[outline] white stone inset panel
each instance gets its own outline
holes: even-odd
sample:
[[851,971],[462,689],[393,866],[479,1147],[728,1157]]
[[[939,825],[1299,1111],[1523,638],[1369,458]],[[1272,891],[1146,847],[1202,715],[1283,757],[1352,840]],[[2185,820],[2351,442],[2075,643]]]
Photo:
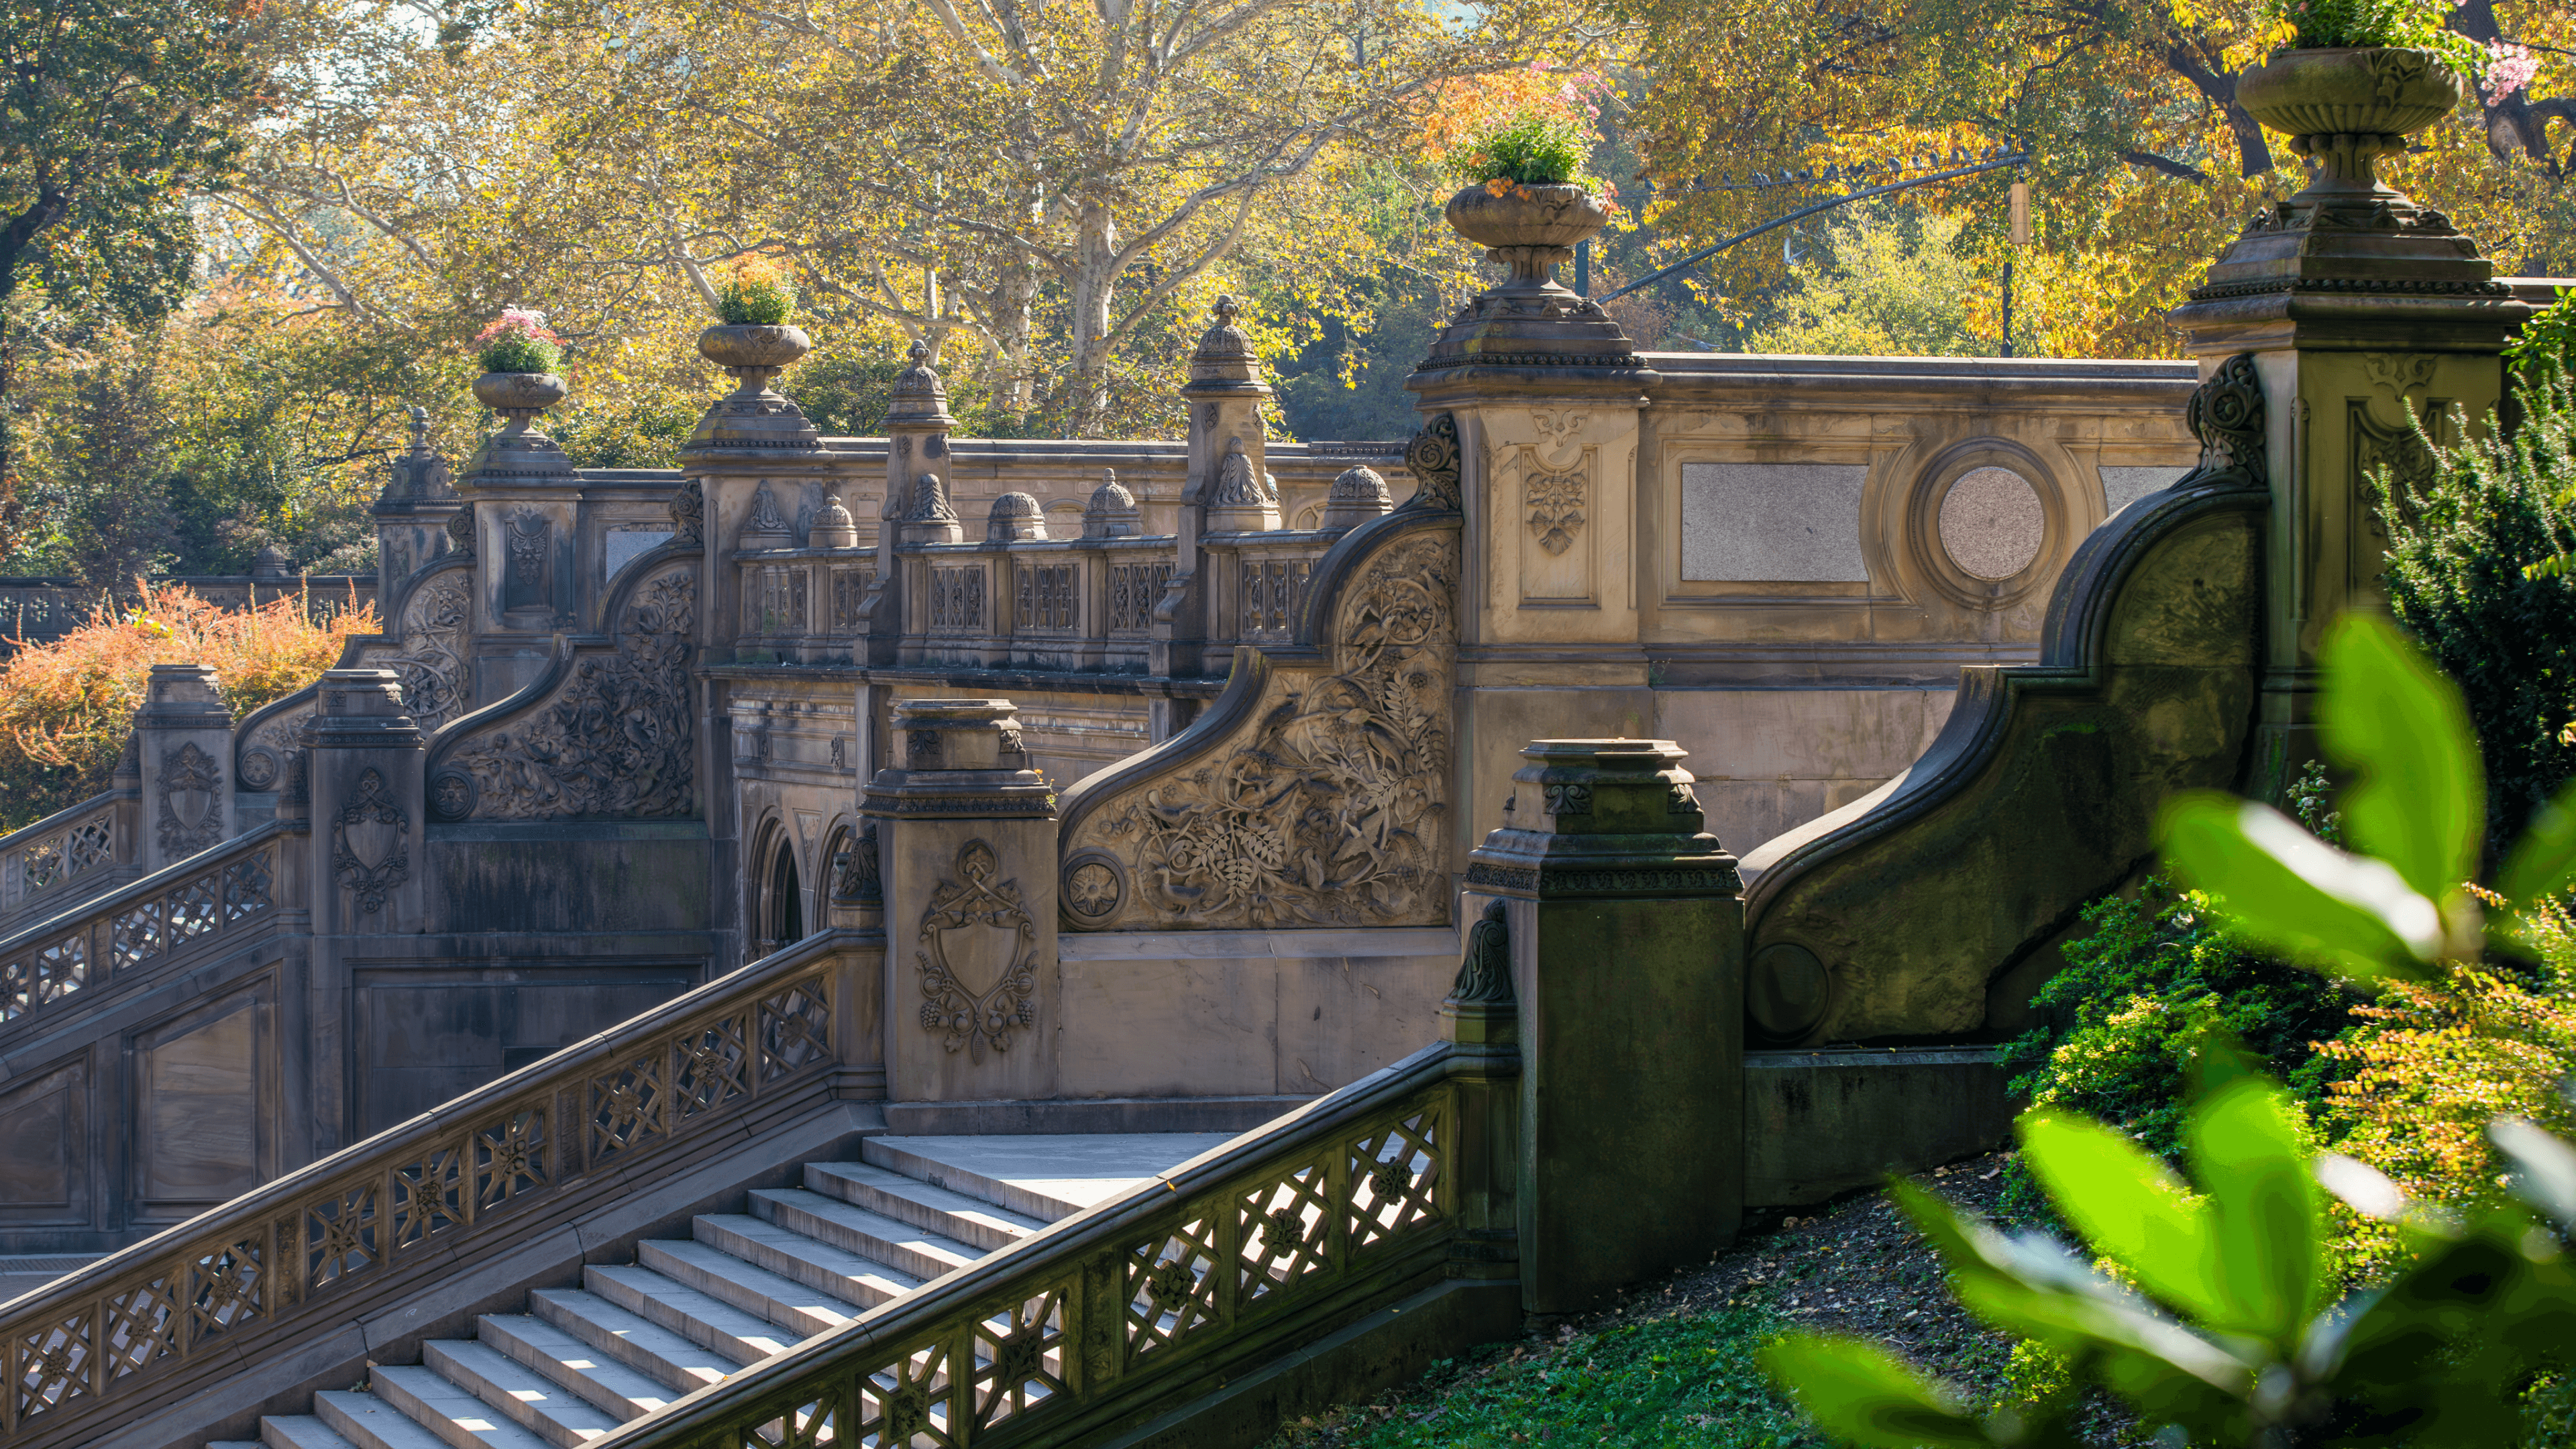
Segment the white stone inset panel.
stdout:
[[2037,560],[2045,537],[2046,520],[2043,505],[2028,481],[2012,470],[2000,467],[1978,468],[1953,481],[1943,498],[1936,521],[1940,544],[1954,564],[1972,577],[1991,582],[2014,578]]
[[2114,516],[2140,497],[2169,487],[2191,470],[2186,468],[2167,466],[2104,466],[2099,469],[2110,514]]
[[1868,576],[1859,536],[1861,499],[1867,472],[1865,465],[1782,463],[1692,463],[1683,465],[1681,494],[1682,576],[1685,581],[1865,582]]
[[669,541],[672,536],[672,529],[647,527],[615,529],[603,534],[603,580],[613,580],[626,564],[645,553]]

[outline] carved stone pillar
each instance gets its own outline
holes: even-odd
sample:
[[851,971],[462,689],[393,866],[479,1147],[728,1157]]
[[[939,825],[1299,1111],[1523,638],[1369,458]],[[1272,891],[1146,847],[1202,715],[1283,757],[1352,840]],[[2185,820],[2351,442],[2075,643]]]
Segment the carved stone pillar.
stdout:
[[317,708],[302,729],[311,818],[313,932],[318,937],[415,933],[425,927],[423,733],[404,711],[398,674],[382,669],[334,669],[322,675]]
[[142,816],[139,829],[142,868],[146,874],[221,843],[235,833],[231,748],[231,719],[219,691],[217,674],[211,667],[197,664],[161,664],[151,667],[145,703],[136,714],[136,754],[141,768]]
[[1266,433],[1260,409],[1273,395],[1245,333],[1233,323],[1238,309],[1232,297],[1219,297],[1212,324],[1192,352],[1189,381],[1180,391],[1187,417],[1187,473],[1176,518],[1176,554],[1173,573],[1151,614],[1150,668],[1166,677],[1201,674],[1206,666],[1204,642],[1209,632],[1214,586],[1200,542],[1207,533],[1274,530],[1280,527],[1278,500],[1266,467]]
[[1465,516],[1466,575],[1474,595],[1461,600],[1459,740],[1463,799],[1472,807],[1456,813],[1454,845],[1462,853],[1491,828],[1533,721],[1559,734],[1640,735],[1656,728],[1657,704],[1643,642],[1639,580],[1655,576],[1637,550],[1664,546],[1660,481],[1639,469],[1644,405],[1658,377],[1601,307],[1560,284],[1554,270],[1599,222],[1571,212],[1530,233],[1461,224],[1510,274],[1459,311],[1406,383],[1429,418],[1407,457],[1418,486],[1455,487]]
[[[2382,466],[2418,473],[2428,462],[2409,421],[2410,410],[2446,440],[2455,405],[2479,428],[2506,391],[2500,348],[2531,311],[2446,217],[2404,195],[2375,175],[2378,157],[2403,151],[2402,135],[2430,124],[2459,101],[2461,83],[2422,51],[2293,52],[2248,74],[2246,94],[2258,120],[2285,133],[2323,117],[2365,118],[2372,129],[2352,135],[2292,135],[2292,150],[2315,159],[2310,182],[2298,195],[2263,207],[2170,320],[2188,336],[2206,382],[2260,430],[2232,463],[2268,480],[2273,500],[2266,566],[2265,678],[2254,788],[2273,793],[2309,759],[2322,758],[2311,723],[2322,631],[2341,609],[2384,607],[2385,533],[2367,479]],[[2340,86],[2356,103],[2347,107],[2287,105],[2323,85]],[[2301,90],[2271,104],[2291,70],[2304,71]]]
[[887,1097],[893,1101],[1032,1100],[1054,1095],[1054,1036],[1061,1013],[1057,950],[1056,827],[1053,792],[1029,765],[1011,702],[1000,699],[914,699],[896,704],[892,732],[896,765],[879,771],[868,787],[864,811],[877,822],[883,910],[889,939],[885,1002]]
[[493,701],[523,686],[547,665],[556,629],[573,625],[576,607],[575,531],[580,483],[576,470],[558,445],[535,426],[542,413],[565,396],[561,381],[549,375],[487,374],[477,380],[477,397],[506,421],[470,458],[457,487],[470,506],[471,550],[478,559],[475,634],[476,699]]
[[1742,913],[1735,860],[1706,832],[1678,747],[1655,739],[1540,740],[1527,745],[1503,826],[1488,836],[1467,874],[1470,955],[1446,1015],[1453,1039],[1496,1041],[1492,1004],[1507,993],[1487,958],[1494,929],[1506,935],[1520,1054],[1518,1232],[1525,1311],[1546,1316],[1602,1305],[1621,1287],[1696,1261],[1735,1235],[1743,1198]]

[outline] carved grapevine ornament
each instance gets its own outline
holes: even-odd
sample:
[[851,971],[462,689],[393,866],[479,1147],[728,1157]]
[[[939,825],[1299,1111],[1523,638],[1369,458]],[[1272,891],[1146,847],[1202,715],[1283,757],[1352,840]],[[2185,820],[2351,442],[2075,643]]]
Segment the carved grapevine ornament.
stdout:
[[394,670],[400,678],[405,712],[425,731],[430,731],[463,714],[470,681],[466,634],[470,613],[470,583],[465,573],[454,572],[419,592],[405,609],[403,652],[383,660],[380,666]]
[[1561,555],[1568,549],[1585,524],[1586,476],[1580,471],[1531,473],[1526,482],[1526,501],[1529,508],[1528,526],[1542,548],[1551,555]]
[[958,880],[942,883],[934,892],[921,920],[917,955],[923,998],[919,1019],[926,1029],[945,1032],[944,1047],[952,1054],[964,1048],[979,1065],[989,1051],[1007,1051],[1014,1030],[1034,1025],[1036,924],[1015,881],[997,881],[999,863],[989,844],[974,838],[961,847],[955,865]]
[[[1450,752],[1449,695],[1455,659],[1454,591],[1458,556],[1455,536],[1444,533],[1406,537],[1381,549],[1345,587],[1338,604],[1332,674],[1274,673],[1253,716],[1218,753],[1170,776],[1142,781],[1078,826],[1063,896],[1077,924],[1092,928],[1163,921],[1213,928],[1437,923],[1447,915],[1447,879],[1441,835]],[[1122,900],[1106,901],[1109,883],[1082,868],[1095,851],[1121,860],[1128,887]]]
[[578,816],[654,817],[688,815],[694,808],[693,722],[688,675],[696,595],[695,572],[684,566],[656,577],[636,590],[616,654],[583,658],[545,703],[473,736],[441,764],[429,792],[444,816],[462,803],[478,818],[524,819]]

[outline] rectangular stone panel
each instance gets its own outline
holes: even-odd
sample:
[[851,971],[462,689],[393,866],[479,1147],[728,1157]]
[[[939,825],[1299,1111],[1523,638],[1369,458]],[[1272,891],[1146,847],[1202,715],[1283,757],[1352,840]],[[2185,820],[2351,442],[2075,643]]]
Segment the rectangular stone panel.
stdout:
[[50,1219],[86,1208],[83,1142],[87,1090],[84,1069],[77,1062],[0,1095],[0,1209],[15,1219],[21,1211]]
[[2137,499],[2149,493],[2167,488],[2191,470],[2182,467],[2164,466],[2104,466],[2099,469],[2110,515],[2116,515]]
[[1866,582],[1868,575],[1859,537],[1861,497],[1868,470],[1864,464],[1730,463],[1686,463],[1681,470],[1682,578],[1694,582]]
[[362,1130],[380,1131],[662,1003],[697,983],[698,967],[676,963],[645,965],[603,962],[583,967],[462,967],[443,965],[365,967],[356,974]]
[[135,1173],[138,1197],[153,1208],[221,1203],[256,1187],[261,1180],[262,1054],[261,1003],[257,995],[245,993],[135,1038]]
[[666,527],[614,527],[602,536],[603,552],[603,579],[614,579],[627,563],[668,541],[673,531]]

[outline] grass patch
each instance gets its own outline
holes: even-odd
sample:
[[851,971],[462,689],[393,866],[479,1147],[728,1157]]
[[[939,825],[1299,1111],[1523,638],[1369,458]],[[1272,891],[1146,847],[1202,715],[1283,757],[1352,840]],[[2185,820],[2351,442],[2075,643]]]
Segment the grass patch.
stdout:
[[1825,1443],[1798,1417],[1760,1368],[1756,1353],[1788,1323],[1767,1301],[1705,1313],[1673,1313],[1536,1344],[1496,1348],[1436,1367],[1403,1401],[1354,1406],[1291,1427],[1272,1441],[1276,1449],[1434,1449],[1503,1449],[1530,1444],[1619,1446],[1623,1449],[1788,1449]]

